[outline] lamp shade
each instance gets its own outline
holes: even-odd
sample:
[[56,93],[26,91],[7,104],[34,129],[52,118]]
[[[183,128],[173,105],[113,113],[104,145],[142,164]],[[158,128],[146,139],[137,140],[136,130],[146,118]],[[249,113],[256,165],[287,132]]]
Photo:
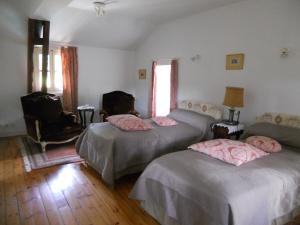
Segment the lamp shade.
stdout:
[[233,108],[234,107],[243,107],[244,105],[244,88],[234,87],[226,87],[226,90],[223,105],[228,106]]

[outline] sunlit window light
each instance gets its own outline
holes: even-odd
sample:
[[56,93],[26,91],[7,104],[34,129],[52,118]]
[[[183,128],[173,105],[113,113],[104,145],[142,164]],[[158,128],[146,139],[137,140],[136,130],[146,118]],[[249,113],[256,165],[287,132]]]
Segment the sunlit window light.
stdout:
[[156,84],[156,115],[159,116],[165,116],[169,114],[170,110],[170,92],[171,82],[170,78],[171,74],[170,75],[171,69],[171,65],[158,65],[156,68],[156,75],[157,79]]
[[[46,83],[48,91],[52,92],[61,93],[63,89],[63,88],[62,65],[60,52],[57,50],[51,50],[49,53],[48,57],[47,78],[47,83]],[[40,52],[38,55],[38,83],[39,87],[37,88],[41,89],[42,83],[42,55]]]

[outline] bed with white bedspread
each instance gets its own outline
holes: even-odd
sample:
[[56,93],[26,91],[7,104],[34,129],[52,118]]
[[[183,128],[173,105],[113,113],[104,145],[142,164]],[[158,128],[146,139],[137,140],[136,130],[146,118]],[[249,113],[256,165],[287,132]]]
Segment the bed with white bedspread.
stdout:
[[[134,199],[139,200],[146,211],[164,225],[282,225],[292,220],[295,216],[300,214],[300,131],[298,122],[294,118],[281,120],[280,114],[276,114],[276,121],[268,113],[266,117],[258,117],[258,123],[247,128],[243,138],[256,135],[271,137],[281,143],[283,150],[255,160],[237,167],[201,153],[189,150],[171,153],[156,159],[146,168],[136,183],[130,195]],[[288,123],[282,121],[294,121]]]
[[197,112],[185,109],[184,106],[170,113],[168,116],[177,121],[177,125],[169,127],[164,127],[158,126],[149,119],[146,121],[152,124],[153,129],[145,131],[124,131],[108,123],[93,123],[82,133],[76,143],[76,149],[78,154],[92,167],[101,175],[104,182],[113,188],[114,181],[119,178],[128,174],[140,172],[154,159],[165,154],[181,150],[185,148],[189,145],[199,141],[211,138],[210,124],[221,118],[223,112],[218,107],[211,104],[203,103],[196,103],[205,106],[203,112],[198,110]]

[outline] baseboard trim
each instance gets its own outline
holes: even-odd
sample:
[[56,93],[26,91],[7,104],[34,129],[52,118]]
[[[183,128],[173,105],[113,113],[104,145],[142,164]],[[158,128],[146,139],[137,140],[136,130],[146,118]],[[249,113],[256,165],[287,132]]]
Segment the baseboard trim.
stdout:
[[19,136],[26,135],[26,132],[24,131],[13,131],[9,132],[0,132],[0,137],[8,137]]

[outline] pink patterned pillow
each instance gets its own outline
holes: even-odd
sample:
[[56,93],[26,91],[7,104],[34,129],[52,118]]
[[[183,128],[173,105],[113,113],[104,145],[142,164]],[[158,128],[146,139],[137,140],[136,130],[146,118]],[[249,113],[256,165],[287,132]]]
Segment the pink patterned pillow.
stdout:
[[107,116],[107,121],[111,123],[113,125],[123,130],[130,131],[140,131],[152,129],[152,126],[148,123],[137,117],[133,115],[128,114],[125,114],[121,115],[116,115],[108,117]]
[[179,124],[176,121],[168,117],[155,117],[151,119],[158,125],[161,126],[173,126]]
[[268,153],[264,152],[249,144],[238,141],[231,140],[227,139],[214,139],[216,140],[211,140],[199,143],[189,146],[192,150],[198,151],[206,154],[215,158],[234,165],[238,166],[264,156],[269,155]]
[[254,146],[255,147],[269,153],[273,153],[281,151],[282,149],[281,145],[275,140],[271,138],[263,136],[251,136],[246,139],[246,143],[247,143]]

